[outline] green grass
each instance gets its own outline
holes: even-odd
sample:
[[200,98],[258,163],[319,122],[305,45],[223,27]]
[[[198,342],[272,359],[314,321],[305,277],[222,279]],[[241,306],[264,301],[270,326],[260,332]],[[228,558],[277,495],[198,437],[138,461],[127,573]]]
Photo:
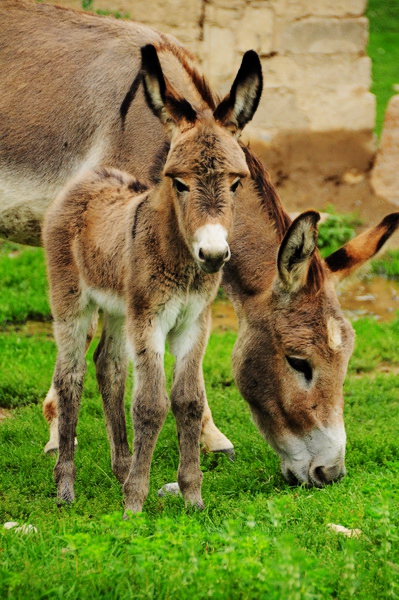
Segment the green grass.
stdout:
[[399,279],[399,250],[395,249],[386,252],[383,257],[376,259],[372,262],[372,272],[376,274],[385,276],[389,278],[395,279]]
[[355,227],[361,224],[358,216],[354,214],[343,215],[338,213],[333,206],[329,205],[322,211],[328,213],[328,218],[323,222],[319,224],[318,231],[318,247],[323,258],[337,250],[353,238],[356,234]]
[[[348,476],[340,483],[321,490],[288,487],[280,474],[277,458],[261,439],[231,379],[229,358],[234,334],[213,334],[204,365],[208,394],[216,421],[235,443],[237,455],[234,465],[223,456],[203,456],[205,512],[187,514],[181,497],[158,498],[156,491],[167,481],[175,480],[178,458],[175,426],[170,414],[160,437],[152,465],[150,493],[143,513],[126,523],[122,519],[122,492],[112,473],[100,399],[96,391],[91,360],[78,430],[76,501],[71,508],[57,508],[52,472],[55,459],[41,452],[48,436],[39,405],[19,407],[0,427],[0,520],[34,524],[39,533],[26,535],[0,529],[0,597],[5,598],[204,598],[387,598],[389,593],[398,592],[396,586],[399,555],[396,533],[399,522],[399,444],[397,434],[399,423],[399,393],[397,377],[385,374],[376,378],[349,376],[345,387],[348,442],[347,455]],[[358,540],[347,539],[328,529],[329,522],[364,531]],[[357,322],[359,354],[366,352],[365,332]],[[397,361],[396,349],[391,348],[390,361]],[[18,356],[9,367],[18,368]]]
[[[202,456],[204,512],[187,514],[181,497],[158,498],[156,491],[166,482],[175,480],[178,458],[175,424],[170,414],[159,438],[152,466],[150,491],[143,513],[126,522],[122,520],[123,502],[120,486],[112,474],[102,409],[96,386],[91,352],[78,429],[76,501],[70,508],[57,508],[52,471],[56,458],[42,454],[48,431],[39,406],[50,384],[56,351],[50,333],[26,333],[25,328],[4,330],[0,337],[0,406],[13,409],[11,415],[0,425],[0,597],[14,600],[107,598],[114,599],[288,599],[383,599],[399,597],[399,380],[394,373],[375,374],[380,363],[394,370],[399,361],[399,321],[384,325],[371,320],[358,320],[354,325],[358,337],[345,385],[348,473],[344,481],[321,490],[289,487],[282,478],[277,457],[259,435],[231,378],[230,359],[234,333],[212,334],[204,364],[208,396],[217,423],[236,445],[236,460],[233,465],[223,456]],[[23,322],[28,318],[49,319],[42,250],[25,248],[19,255],[20,247],[4,243],[0,248],[0,326]],[[377,96],[377,132],[381,130],[384,111],[394,83],[399,83],[398,0],[371,0],[367,6],[370,20],[370,55],[373,60],[373,91]],[[329,522],[363,530],[359,539],[349,539],[330,530]],[[38,531],[28,535],[1,528],[5,521],[34,524]],[[397,276],[395,255],[373,268]],[[321,238],[331,238],[331,222]],[[170,358],[166,365],[170,382],[172,366]]]
[[[88,370],[78,428],[76,502],[69,508],[57,506],[52,471],[56,458],[42,453],[48,431],[39,406],[50,384],[56,349],[50,332],[8,327],[0,337],[0,406],[15,409],[0,426],[0,595],[1,599],[56,598],[84,599],[89,598],[244,599],[381,599],[398,597],[399,548],[397,530],[399,523],[399,382],[396,374],[375,374],[378,363],[393,367],[398,364],[399,321],[382,325],[372,320],[358,320],[354,325],[358,337],[345,386],[348,474],[342,482],[323,489],[290,488],[282,478],[277,457],[260,436],[233,381],[229,359],[236,335],[231,332],[212,334],[204,363],[207,392],[216,422],[236,446],[236,461],[232,464],[224,456],[202,455],[201,463],[204,476],[203,493],[206,509],[201,513],[186,511],[182,497],[157,497],[157,490],[166,482],[176,480],[178,457],[175,423],[169,414],[157,444],[151,471],[150,492],[142,514],[123,522],[123,500],[120,486],[112,474],[102,408],[95,380],[91,349],[88,356]],[[15,269],[13,283],[8,286],[9,294],[25,285],[25,289],[44,278],[43,258],[39,250],[30,269]],[[43,289],[28,301],[23,294],[16,295],[27,314],[49,315]],[[27,535],[1,528],[7,520],[33,524],[39,531]],[[329,522],[363,530],[359,539],[348,539],[328,528]],[[21,312],[17,301],[3,310],[5,322],[19,321]],[[9,268],[4,263],[16,264],[7,249],[0,273],[0,288]],[[166,367],[170,383],[173,362],[168,356]],[[22,249],[19,259],[23,265],[25,252],[31,258],[31,249]],[[130,423],[129,410],[131,383],[127,392],[127,416]]]
[[44,256],[42,248],[25,247],[0,240],[0,327],[8,322],[24,322],[28,319],[45,320],[50,319],[50,310],[47,298],[47,282],[44,264]]
[[372,78],[373,82],[371,91],[377,96],[376,132],[380,134],[382,127],[386,106],[391,96],[399,92],[393,89],[393,84],[399,84],[399,0],[368,0],[367,13],[370,27],[368,53],[372,60]]

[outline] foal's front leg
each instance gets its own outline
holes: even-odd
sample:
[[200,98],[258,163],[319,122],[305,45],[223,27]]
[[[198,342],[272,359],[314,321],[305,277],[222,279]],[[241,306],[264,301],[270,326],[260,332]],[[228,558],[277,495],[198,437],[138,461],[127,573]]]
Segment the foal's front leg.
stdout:
[[186,329],[178,334],[170,337],[170,349],[176,360],[173,384],[171,394],[171,405],[176,421],[179,442],[180,460],[178,474],[178,484],[186,502],[200,509],[204,508],[201,493],[202,473],[200,469],[200,461],[199,446],[201,435],[204,410],[207,405],[205,388],[202,369],[202,361],[209,335],[210,321],[210,308],[206,308],[196,320]]
[[153,318],[147,326],[146,319],[141,318],[135,321],[128,319],[128,336],[132,344],[134,367],[134,396],[132,410],[132,417],[134,429],[134,438],[132,462],[129,474],[124,484],[125,504],[125,511],[140,512],[148,493],[150,468],[152,457],[157,439],[167,414],[169,406],[166,390],[164,370],[164,357],[165,337]]
[[95,351],[94,358],[99,389],[102,396],[107,430],[111,451],[112,470],[122,485],[127,477],[131,464],[131,457],[128,444],[124,406],[124,395],[127,372],[126,340],[124,330],[124,318],[111,316],[104,312],[103,321],[103,330],[100,342]]

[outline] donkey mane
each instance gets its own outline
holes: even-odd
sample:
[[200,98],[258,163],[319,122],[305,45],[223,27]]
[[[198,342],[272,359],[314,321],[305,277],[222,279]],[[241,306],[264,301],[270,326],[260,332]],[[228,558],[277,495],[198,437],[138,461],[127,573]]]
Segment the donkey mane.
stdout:
[[[276,190],[271,182],[269,174],[260,160],[254,154],[249,147],[242,144],[242,146],[253,184],[256,191],[261,209],[265,212],[270,220],[274,225],[278,244],[280,244],[288,229],[292,222],[291,219],[284,209]],[[325,267],[321,258],[318,249],[313,254],[309,267],[307,282],[307,287],[317,293],[321,290],[326,274]]]
[[213,112],[220,101],[219,96],[212,91],[206,78],[197,70],[195,57],[183,46],[177,46],[175,40],[171,41],[165,34],[159,33],[163,44],[155,44],[158,55],[162,56],[162,52],[168,52],[174,55],[178,60],[194,84],[200,96]]
[[241,144],[243,149],[252,180],[258,196],[260,205],[274,224],[279,243],[281,242],[291,222],[289,215],[285,211],[274,187],[271,182],[269,175],[259,158],[257,158],[247,145]]

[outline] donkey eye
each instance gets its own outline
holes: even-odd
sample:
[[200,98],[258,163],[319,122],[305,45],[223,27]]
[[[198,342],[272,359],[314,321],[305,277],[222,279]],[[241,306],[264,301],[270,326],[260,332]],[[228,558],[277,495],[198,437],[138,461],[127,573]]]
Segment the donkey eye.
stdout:
[[173,186],[179,194],[182,194],[189,191],[190,188],[181,180],[176,178],[174,178],[173,181]]
[[240,178],[236,178],[233,183],[230,187],[230,191],[233,193],[235,193],[240,185],[242,185],[241,182]]
[[307,382],[310,382],[312,379],[312,368],[308,361],[304,359],[299,358],[290,356],[285,356],[288,363],[293,369],[302,374],[303,374]]

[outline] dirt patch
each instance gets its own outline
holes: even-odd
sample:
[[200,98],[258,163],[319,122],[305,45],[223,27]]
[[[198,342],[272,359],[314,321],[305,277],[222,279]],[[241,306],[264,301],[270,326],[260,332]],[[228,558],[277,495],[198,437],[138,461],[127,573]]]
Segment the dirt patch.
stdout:
[[9,410],[3,409],[5,408],[0,408],[0,424],[8,417],[11,415],[11,411]]
[[214,302],[212,306],[212,329],[218,331],[238,331],[238,320],[236,314],[232,305],[228,300]]
[[368,377],[373,379],[380,374],[399,375],[399,366],[388,363],[382,362],[374,367],[372,371],[367,372],[361,371],[358,372],[354,375],[355,379],[363,379],[364,377]]
[[373,317],[380,321],[391,321],[396,317],[399,310],[399,282],[378,276],[369,276],[359,280],[353,279],[343,283],[338,291],[338,297],[342,308],[347,317],[353,321],[361,317]]
[[[282,201],[288,212],[296,212],[311,208],[322,210],[332,204],[338,212],[343,214],[356,213],[362,222],[359,231],[379,222],[386,214],[397,211],[398,207],[388,202],[383,198],[375,194],[370,183],[370,171],[373,164],[375,148],[368,142],[368,137],[360,132],[328,131],[320,133],[303,131],[278,134],[272,141],[267,143],[257,140],[251,140],[250,146],[260,158],[267,169]],[[395,234],[389,242],[390,247],[399,247],[399,234]]]

